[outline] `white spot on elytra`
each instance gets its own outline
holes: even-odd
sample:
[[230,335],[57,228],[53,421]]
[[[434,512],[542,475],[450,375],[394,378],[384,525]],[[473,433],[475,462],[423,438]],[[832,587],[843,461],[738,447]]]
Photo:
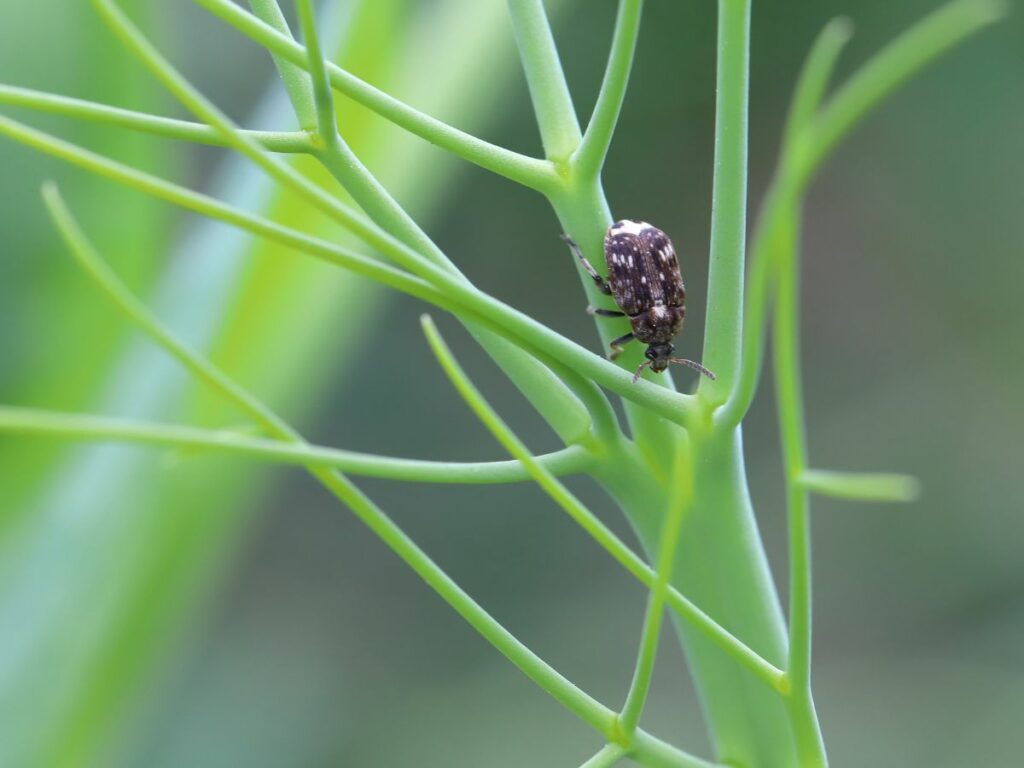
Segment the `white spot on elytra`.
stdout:
[[639,235],[643,230],[652,228],[650,224],[640,221],[628,220],[624,220],[612,226],[611,233],[625,233],[635,235]]
[[647,283],[647,279],[646,276],[642,276],[641,278],[641,282],[642,284],[646,284]]
[[628,266],[633,268],[634,264],[634,258],[631,254],[628,259]]

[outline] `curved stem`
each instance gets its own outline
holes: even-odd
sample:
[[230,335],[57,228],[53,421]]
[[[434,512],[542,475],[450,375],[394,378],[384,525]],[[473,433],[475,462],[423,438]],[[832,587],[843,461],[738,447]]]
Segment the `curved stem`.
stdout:
[[784,217],[787,225],[780,237],[778,292],[773,339],[775,382],[778,401],[778,413],[786,482],[789,540],[789,651],[786,676],[792,688],[787,698],[792,717],[796,745],[802,766],[813,768],[827,766],[827,759],[811,696],[812,606],[811,584],[812,580],[809,496],[800,479],[807,467],[807,451],[800,364],[799,321],[799,211],[795,210]]
[[579,174],[586,176],[597,176],[604,164],[623,104],[639,34],[643,0],[620,0],[608,62],[596,104],[581,142],[572,158],[572,163]]
[[[549,695],[590,726],[608,737],[615,731],[615,713],[577,687],[542,659],[496,620],[456,583],[379,508],[342,474],[336,471],[313,466],[308,468],[311,474],[345,505],[481,635]],[[290,443],[304,445],[304,439],[281,418],[201,355],[179,342],[121,286],[130,302],[118,303],[123,310],[132,305],[137,312],[129,313],[155,340],[190,371],[248,414],[273,436]],[[103,263],[67,209],[54,186],[44,189],[45,202],[62,235],[75,256],[101,273]],[[643,732],[637,732],[636,751],[649,757],[653,764],[683,768],[707,768],[710,764],[677,749]]]
[[[17,407],[0,406],[0,432],[64,439],[129,442],[170,447],[187,450],[213,450],[282,464],[331,468],[355,475],[409,482],[474,484],[496,484],[525,482],[533,479],[519,461],[461,462],[430,461],[382,456],[311,445],[289,443],[246,435],[236,431],[216,430]],[[586,472],[593,465],[593,457],[579,445],[534,457],[552,475],[561,476]]]
[[543,144],[546,157],[557,164],[568,160],[581,141],[580,127],[542,0],[507,0],[514,32]]
[[[534,189],[546,189],[557,180],[550,163],[523,155],[489,143],[423,113],[368,84],[329,62],[327,70],[332,87],[398,126],[478,166]],[[307,66],[308,60],[305,48],[228,0],[193,0],[198,4],[271,52],[301,67]]]
[[920,21],[872,57],[824,106],[817,120],[813,150],[807,160],[807,174],[812,174],[851,130],[878,104],[917,73],[948,50],[976,32],[1005,17],[1010,5],[1003,0],[954,0]]
[[569,366],[579,374],[673,422],[685,423],[694,408],[693,397],[676,393],[642,380],[634,385],[630,374],[520,312],[439,270],[435,272],[445,292],[419,279],[369,257],[294,230],[96,154],[0,115],[0,133],[32,147],[153,196],[286,245],[298,251],[346,268],[457,314],[467,313],[496,332],[519,343],[541,358]]
[[[481,421],[510,454],[520,461],[540,487],[589,535],[632,575],[652,590],[657,582],[657,573],[625,544],[560,482],[540,464],[535,459],[526,446],[504,422],[468,378],[457,362],[430,318],[424,315],[421,321],[430,346],[449,378],[467,403]],[[730,633],[674,588],[668,587],[666,599],[670,607],[739,663],[768,685],[778,690],[783,684],[783,673]],[[605,458],[609,470],[595,473],[595,477],[605,477],[612,471],[638,470],[631,453],[620,450],[609,453]]]
[[619,719],[620,726],[627,735],[631,737],[639,722],[652,680],[665,604],[675,562],[685,512],[692,500],[693,470],[688,441],[680,440],[677,446],[673,469],[674,480],[669,490],[669,498],[660,536],[656,578],[650,592],[647,609],[642,630],[640,648],[630,689]]
[[[128,129],[164,138],[217,146],[226,146],[227,142],[217,130],[205,124],[153,115],[88,101],[14,86],[0,85],[0,104],[22,107],[37,111],[91,121]],[[243,134],[267,151],[281,153],[309,153],[313,148],[309,134],[304,131],[262,131],[240,130]]]

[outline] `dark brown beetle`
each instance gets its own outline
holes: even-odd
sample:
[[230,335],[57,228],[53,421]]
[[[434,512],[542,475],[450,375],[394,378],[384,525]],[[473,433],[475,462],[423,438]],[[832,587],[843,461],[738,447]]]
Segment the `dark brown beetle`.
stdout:
[[621,312],[588,307],[590,314],[614,317],[628,316],[633,331],[610,342],[610,359],[615,360],[623,350],[623,344],[635,339],[649,346],[645,351],[646,360],[637,370],[633,380],[637,380],[645,367],[650,366],[654,372],[664,372],[670,363],[677,363],[693,368],[713,380],[715,375],[699,363],[686,359],[672,357],[674,347],[671,341],[681,330],[685,314],[685,289],[674,248],[663,231],[645,222],[622,220],[614,223],[605,234],[604,250],[609,276],[607,280],[600,275],[583,255],[577,244],[567,234],[563,237],[602,293],[612,296]]

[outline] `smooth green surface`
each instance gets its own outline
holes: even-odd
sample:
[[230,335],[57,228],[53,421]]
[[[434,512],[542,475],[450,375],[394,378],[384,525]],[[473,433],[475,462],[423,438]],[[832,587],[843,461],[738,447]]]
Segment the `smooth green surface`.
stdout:
[[[399,265],[395,269],[332,241],[214,201],[0,117],[3,133],[98,172],[358,272],[450,311],[461,319],[567,447],[535,459],[469,383],[431,325],[427,334],[457,387],[526,473],[650,590],[640,650],[623,713],[617,715],[539,656],[453,580],[427,552],[348,480],[321,468],[329,452],[289,443],[298,435],[200,357],[183,355],[191,367],[286,442],[279,445],[219,429],[177,428],[150,422],[62,417],[37,410],[4,409],[10,429],[210,446],[224,439],[229,450],[306,463],[339,499],[480,633],[558,702],[611,741],[588,764],[612,764],[627,752],[643,765],[709,765],[635,727],[653,693],[662,602],[674,608],[717,760],[742,765],[828,764],[811,694],[811,550],[808,493],[863,500],[904,500],[915,488],[902,476],[810,470],[801,376],[798,255],[805,188],[822,162],[870,108],[934,57],[1000,15],[993,2],[957,0],[896,40],[821,105],[830,71],[850,30],[841,22],[825,27],[799,82],[784,132],[781,159],[753,242],[749,292],[742,291],[747,172],[749,4],[724,0],[720,4],[714,182],[705,360],[720,376],[696,397],[675,394],[667,375],[635,386],[626,385],[640,348],[613,366],[468,282],[448,254],[362,159],[361,148],[336,133],[332,85],[388,119],[498,174],[545,192],[563,228],[579,240],[593,261],[611,214],[601,182],[608,145],[621,108],[637,38],[640,2],[622,1],[591,125],[581,133],[543,3],[511,1],[511,18],[547,157],[535,160],[457,130],[378,90],[346,69],[323,64],[311,2],[298,4],[305,48],[288,38],[284,17],[273,3],[253,3],[270,28],[229,4],[205,4],[273,50],[301,126],[314,129],[308,147],[322,167],[308,179],[266,152],[290,148],[278,134],[240,130],[187,83],[109,1],[96,2],[129,46],[207,126],[202,127],[139,113],[117,112],[8,88],[9,102],[174,138],[216,139],[248,156],[276,181],[296,192],[296,208],[313,206]],[[44,764],[68,764],[105,750],[106,737],[140,677],[160,652],[163,629],[188,612],[185,587],[171,578],[198,543],[209,541],[211,552],[231,541],[242,506],[201,528],[165,526],[164,545],[121,598],[102,600],[95,625],[114,627],[110,640],[92,660],[52,641],[45,647],[63,668],[78,666],[79,676],[64,676],[67,699],[44,717],[64,721],[45,750]],[[788,634],[750,504],[739,426],[753,400],[770,320],[788,510]],[[648,566],[550,471],[578,448],[588,459],[581,467],[616,498],[658,569]],[[478,471],[497,478],[507,469],[471,463],[390,460],[377,453],[333,453],[330,460],[411,477]],[[291,280],[282,270],[248,282],[233,311],[258,308],[258,328],[286,340],[265,297],[276,280]],[[396,356],[383,338],[391,324],[367,325],[359,289],[345,306],[372,330],[372,361],[379,370],[417,354],[404,339]],[[91,251],[52,187],[46,201],[76,253]],[[200,423],[234,423],[236,415],[198,394],[185,411]],[[252,357],[236,325],[219,346],[229,363]],[[154,317],[135,311],[135,318],[181,358],[183,349]],[[594,382],[624,396],[629,435],[619,433],[618,416]],[[88,269],[131,312],[128,295],[94,259]],[[189,578],[212,584],[219,555],[193,568]],[[365,210],[365,216],[337,199],[331,176]],[[399,14],[396,4],[380,10],[381,31]],[[159,529],[142,525],[132,534],[144,541]],[[600,322],[602,337],[617,335],[614,323]],[[284,366],[270,377],[284,382],[293,371]],[[316,306],[298,291],[296,309]],[[174,488],[139,477],[139,487]],[[34,550],[27,546],[15,562],[29,563]],[[204,490],[208,503],[219,496],[213,483]],[[693,503],[679,502],[692,484]],[[668,585],[673,560],[680,566]]]

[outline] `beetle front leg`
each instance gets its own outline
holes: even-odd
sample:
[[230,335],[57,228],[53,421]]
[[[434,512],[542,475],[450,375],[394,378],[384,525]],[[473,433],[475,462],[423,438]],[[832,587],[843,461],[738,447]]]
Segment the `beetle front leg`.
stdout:
[[607,295],[612,295],[612,290],[605,278],[600,275],[585,257],[576,242],[567,234],[563,233],[561,237],[567,244],[576,256],[585,270],[594,281],[598,289],[603,293]]
[[623,346],[634,339],[634,334],[630,332],[610,342],[610,349],[609,360],[615,361],[622,353],[624,351]]

